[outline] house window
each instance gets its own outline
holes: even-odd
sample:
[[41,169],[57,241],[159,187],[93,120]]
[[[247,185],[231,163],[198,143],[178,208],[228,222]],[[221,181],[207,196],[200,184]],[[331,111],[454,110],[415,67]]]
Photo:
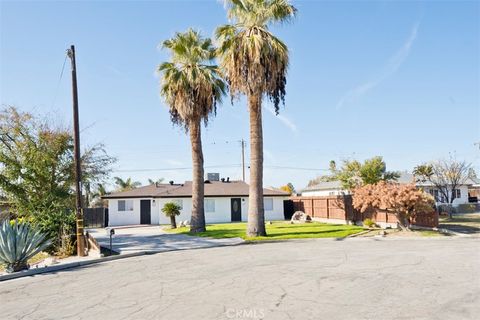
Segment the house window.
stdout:
[[273,211],[273,198],[264,198],[264,207],[265,211]]
[[[434,198],[436,202],[442,202],[444,201],[440,199],[439,194],[439,190],[435,189],[430,189],[429,192]],[[443,196],[442,197],[443,199]]]
[[204,204],[205,208],[205,212],[215,212],[215,200],[213,199],[205,199]]
[[461,193],[460,189],[455,189],[454,192],[454,198],[461,198]]
[[133,200],[118,200],[118,211],[133,211]]
[[182,209],[183,211],[183,200],[181,199],[177,199],[170,201],[172,202],[179,206],[181,211]]

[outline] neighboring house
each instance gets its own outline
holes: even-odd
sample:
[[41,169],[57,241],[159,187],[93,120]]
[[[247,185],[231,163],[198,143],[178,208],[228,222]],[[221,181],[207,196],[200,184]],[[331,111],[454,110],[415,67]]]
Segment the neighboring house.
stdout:
[[344,190],[340,181],[327,181],[314,185],[301,190],[301,196],[335,196],[348,194],[351,193],[347,190]]
[[[340,181],[330,181],[328,182],[322,182],[316,185],[305,188],[301,192],[301,196],[332,196],[349,194],[349,191],[342,188]],[[466,183],[459,186],[455,190],[455,198],[453,202],[453,206],[469,203],[469,188],[475,183],[469,178]],[[448,203],[437,188],[430,182],[426,181],[427,182],[416,182],[416,186],[431,194],[435,199],[437,205]],[[415,181],[415,176],[406,172],[402,172],[397,182],[402,183],[411,183]],[[451,193],[449,189],[449,198]]]
[[469,186],[468,192],[469,196],[469,201],[474,203],[479,202],[480,198],[480,179],[478,178],[472,178],[473,183],[471,184],[473,185]]
[[[183,184],[155,184],[127,191],[109,194],[101,198],[108,200],[109,214],[109,226],[148,224],[169,224],[170,220],[161,210],[166,202],[175,202],[181,206],[181,214],[177,217],[177,221],[191,220],[192,198],[192,182],[188,181]],[[247,221],[248,209],[249,185],[241,181],[227,181],[205,181],[205,201],[204,206],[206,223],[213,223]],[[284,210],[283,201],[288,199],[289,194],[282,191],[264,189],[265,220],[284,220]]]

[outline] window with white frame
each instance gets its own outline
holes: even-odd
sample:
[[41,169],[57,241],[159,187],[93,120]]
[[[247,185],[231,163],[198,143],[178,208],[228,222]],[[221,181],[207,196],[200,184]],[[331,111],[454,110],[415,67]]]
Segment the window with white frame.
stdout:
[[273,198],[264,198],[264,207],[265,211],[273,211]]
[[133,211],[133,200],[118,200],[118,211]]
[[171,201],[172,202],[179,206],[181,211],[183,208],[183,200],[181,199],[176,199]]
[[461,193],[460,189],[454,189],[454,198],[461,198]]
[[215,212],[215,200],[213,199],[205,199],[204,204],[205,208],[205,212]]

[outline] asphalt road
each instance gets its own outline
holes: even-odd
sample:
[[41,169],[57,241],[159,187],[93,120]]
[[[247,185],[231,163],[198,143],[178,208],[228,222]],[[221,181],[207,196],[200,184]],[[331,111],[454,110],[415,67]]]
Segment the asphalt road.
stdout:
[[329,239],[303,240],[170,252],[115,261],[51,274],[47,274],[0,283],[0,319],[261,319],[480,319],[480,242],[478,238],[439,238],[434,239],[352,239],[337,241]]

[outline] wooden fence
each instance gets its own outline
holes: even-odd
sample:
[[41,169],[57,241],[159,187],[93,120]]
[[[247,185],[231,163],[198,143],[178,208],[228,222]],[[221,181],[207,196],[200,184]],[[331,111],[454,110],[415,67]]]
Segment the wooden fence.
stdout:
[[[383,210],[372,210],[362,213],[353,208],[352,199],[352,195],[346,195],[342,196],[334,196],[292,197],[287,201],[291,201],[293,211],[302,211],[314,218],[325,220],[323,219],[333,220],[340,220],[346,222],[360,223],[369,218],[378,223],[392,224],[396,224],[398,221],[394,214]],[[428,227],[438,227],[438,213],[433,209],[432,212],[420,215],[412,219],[411,223],[414,225]]]

